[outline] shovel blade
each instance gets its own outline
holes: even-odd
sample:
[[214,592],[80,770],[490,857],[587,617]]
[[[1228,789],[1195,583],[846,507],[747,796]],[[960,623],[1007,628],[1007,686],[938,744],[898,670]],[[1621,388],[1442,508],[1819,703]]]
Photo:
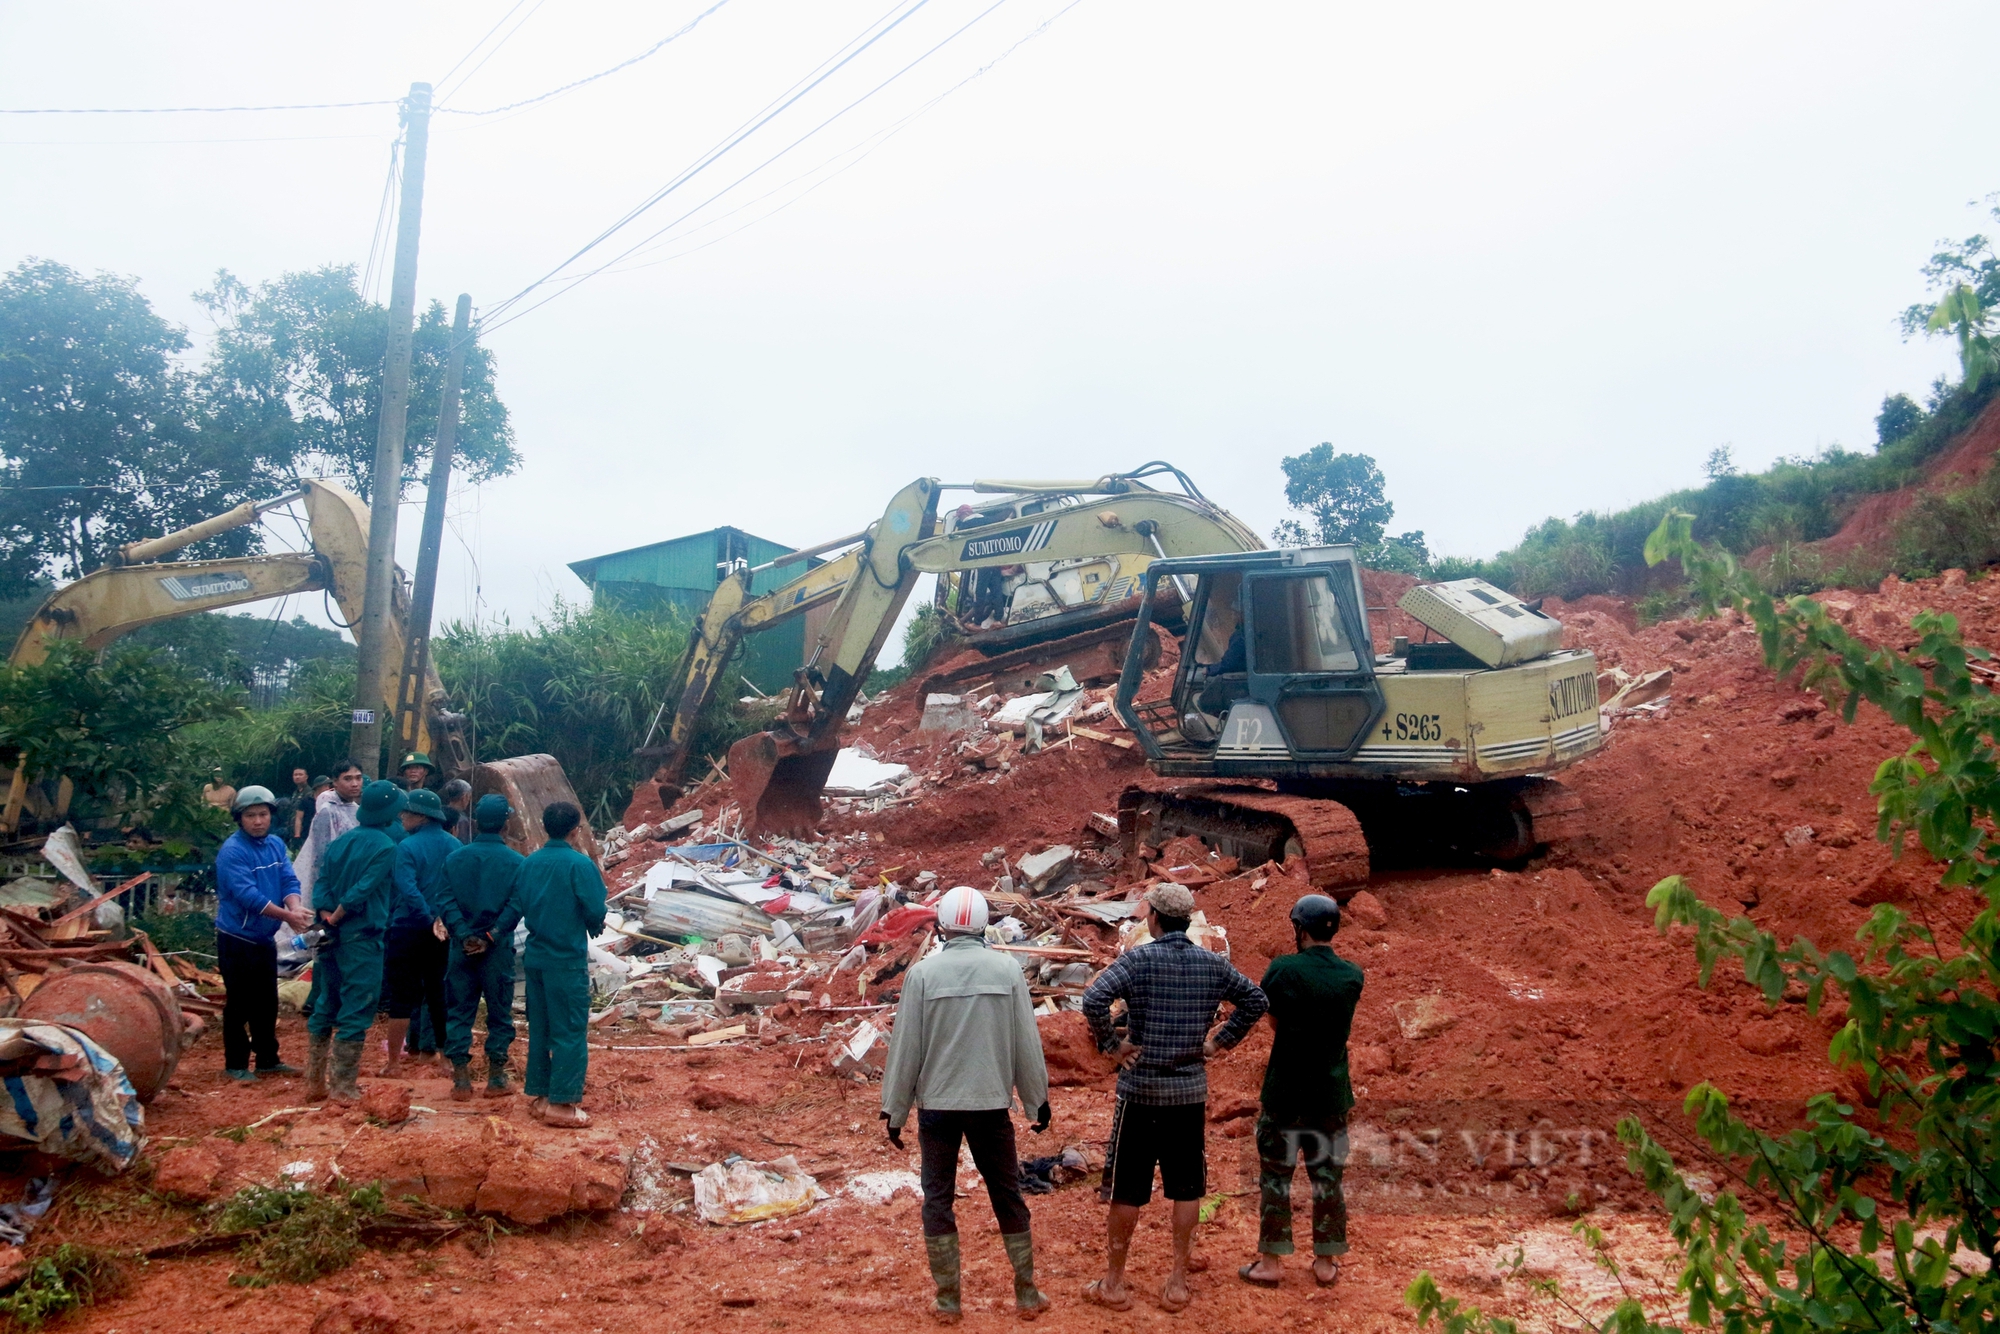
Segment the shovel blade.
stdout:
[[728,768],[733,794],[743,814],[746,832],[797,837],[810,836],[821,817],[821,794],[838,753],[837,745],[823,750],[799,752],[784,739],[765,731],[738,742],[729,751]]

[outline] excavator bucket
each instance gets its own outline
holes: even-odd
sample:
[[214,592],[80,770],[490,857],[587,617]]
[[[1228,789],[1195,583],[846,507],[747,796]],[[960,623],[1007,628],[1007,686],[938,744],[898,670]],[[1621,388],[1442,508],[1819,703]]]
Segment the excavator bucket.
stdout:
[[746,832],[801,837],[811,835],[820,818],[822,792],[838,753],[838,735],[827,737],[824,750],[796,751],[796,743],[764,731],[733,744],[728,755],[728,770],[732,792],[741,810]]
[[[534,754],[481,763],[476,767],[472,779],[474,803],[489,792],[503,796],[513,810],[503,833],[507,844],[525,855],[530,854],[547,841],[540,818],[546,806],[563,801],[582,807],[560,764],[551,754]],[[573,847],[595,861],[601,852],[587,817],[568,838]]]

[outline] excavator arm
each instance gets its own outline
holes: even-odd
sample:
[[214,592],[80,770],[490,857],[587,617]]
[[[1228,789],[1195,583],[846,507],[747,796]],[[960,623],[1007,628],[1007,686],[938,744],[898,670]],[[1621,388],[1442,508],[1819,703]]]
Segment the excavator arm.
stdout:
[[1186,495],[1152,489],[1128,473],[1079,483],[981,482],[971,489],[1048,498],[1041,510],[1018,518],[940,533],[938,519],[939,482],[921,478],[900,491],[854,551],[855,567],[776,728],[741,741],[731,749],[729,773],[750,830],[779,832],[808,831],[818,818],[820,794],[838,751],[838,730],[920,576],[1063,559],[1124,555],[1166,557],[1261,549],[1261,540],[1235,517],[1209,503],[1188,483]]
[[[264,503],[247,502],[226,513],[168,535],[122,547],[117,561],[50,594],[20,634],[9,661],[16,666],[43,662],[53,641],[78,640],[94,651],[143,626],[206,611],[321,590],[330,591],[348,625],[359,622],[363,601],[368,523],[367,507],[346,490],[317,480],[304,482],[298,492]],[[172,562],[157,559],[196,542],[254,522],[265,512],[303,499],[307,512],[311,551],[227,559]],[[458,717],[447,712],[443,685],[433,669],[427,672],[416,737],[417,748],[434,753],[447,775],[470,777],[472,763]],[[402,640],[407,613],[407,594],[399,580],[381,697],[394,700],[403,657]]]
[[722,686],[721,678],[745,636],[780,626],[836,599],[859,566],[859,548],[809,569],[780,587],[753,599],[747,593],[756,574],[808,558],[813,552],[794,552],[760,567],[743,566],[729,573],[717,587],[694,630],[677,675],[680,685],[671,725],[660,748],[638,752],[640,757],[659,761],[653,780],[667,788],[679,788],[701,714]]

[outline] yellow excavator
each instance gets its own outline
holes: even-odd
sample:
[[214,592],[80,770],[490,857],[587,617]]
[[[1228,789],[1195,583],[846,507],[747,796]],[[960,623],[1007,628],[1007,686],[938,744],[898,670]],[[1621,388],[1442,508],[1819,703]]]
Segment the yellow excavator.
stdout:
[[[1209,501],[1180,470],[1156,462],[1130,472],[1083,480],[1041,481],[994,480],[949,487],[932,478],[917,479],[896,494],[880,519],[861,534],[793,552],[766,566],[730,572],[705,614],[682,667],[683,693],[654,778],[668,804],[677,796],[697,718],[741,637],[831,602],[833,608],[775,726],[731,747],[727,772],[750,831],[807,832],[819,818],[821,793],[839,748],[839,729],[919,578],[938,574],[940,606],[965,628],[969,642],[994,654],[967,672],[929,677],[925,689],[1006,672],[1030,677],[1044,664],[1068,664],[1078,680],[1115,678],[1143,596],[1165,618],[1180,614],[1174,586],[1141,585],[1148,565],[1163,557],[1262,550],[1255,532]],[[746,597],[753,576],[844,547],[851,549],[757,599]],[[949,489],[996,497],[940,513],[940,497]],[[1164,476],[1179,484],[1177,492],[1151,484]]]
[[[17,666],[43,662],[53,641],[74,639],[94,651],[145,625],[208,611],[314,591],[328,592],[348,625],[359,624],[364,598],[369,519],[368,507],[345,489],[320,480],[306,480],[298,490],[268,501],[244,503],[227,512],[166,535],[122,546],[111,563],[51,593],[20,633],[9,660]],[[575,801],[574,791],[551,756],[528,756],[476,767],[467,738],[465,716],[451,711],[436,669],[427,662],[406,746],[430,754],[444,775],[473,781],[475,788],[509,789],[510,800]],[[166,561],[161,559],[195,543],[256,522],[265,514],[302,501],[306,511],[310,550],[208,560]],[[399,570],[393,589],[394,611],[378,699],[399,700],[409,596]],[[27,791],[24,771],[14,770],[0,829],[10,833],[18,827]],[[55,801],[54,815],[66,814],[67,781]]]
[[[1575,796],[1548,775],[1602,748],[1596,658],[1588,651],[1562,648],[1563,626],[1539,608],[1477,578],[1416,586],[1398,604],[1435,639],[1393,641],[1387,654],[1375,652],[1355,549],[1333,546],[1155,561],[1144,578],[1190,583],[1183,653],[1168,694],[1141,700],[1144,658],[1130,651],[1113,701],[1157,777],[1124,791],[1117,819],[1125,853],[1142,858],[1176,837],[1192,836],[1249,867],[1273,860],[1303,865],[1315,887],[1344,898],[1366,881],[1373,865],[1445,850],[1485,861],[1513,863],[1575,832],[1582,814]],[[1147,636],[1148,617],[1142,600],[1133,641]]]

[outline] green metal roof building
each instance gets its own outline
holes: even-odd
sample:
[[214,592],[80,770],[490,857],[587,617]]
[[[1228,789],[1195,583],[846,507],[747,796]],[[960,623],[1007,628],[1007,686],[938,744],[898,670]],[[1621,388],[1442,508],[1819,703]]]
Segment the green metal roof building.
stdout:
[[[570,563],[569,568],[592,590],[593,604],[640,611],[668,606],[691,621],[698,619],[727,569],[739,559],[760,566],[796,548],[726,526]],[[789,688],[823,617],[810,614],[747,638],[734,669],[766,694]],[[752,594],[769,592],[823,561],[815,558],[760,573],[752,581]]]

